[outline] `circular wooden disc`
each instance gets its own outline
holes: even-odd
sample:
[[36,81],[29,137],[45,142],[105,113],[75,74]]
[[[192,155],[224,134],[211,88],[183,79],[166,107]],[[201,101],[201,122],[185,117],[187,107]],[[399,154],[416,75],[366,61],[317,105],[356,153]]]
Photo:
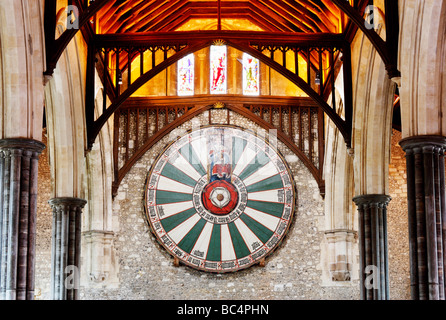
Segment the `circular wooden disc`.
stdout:
[[145,202],[148,223],[157,240],[175,257],[184,264],[200,270],[212,272],[231,272],[244,269],[257,263],[273,251],[284,237],[291,223],[294,211],[295,191],[292,176],[286,163],[275,147],[269,144],[262,138],[248,131],[232,126],[209,126],[189,133],[167,146],[152,166],[147,179]]

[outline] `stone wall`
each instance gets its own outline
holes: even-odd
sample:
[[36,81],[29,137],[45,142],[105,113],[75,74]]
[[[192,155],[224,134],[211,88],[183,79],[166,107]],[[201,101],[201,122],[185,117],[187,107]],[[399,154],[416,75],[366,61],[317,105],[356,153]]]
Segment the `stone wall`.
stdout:
[[[119,222],[114,226],[116,251],[119,261],[119,273],[120,287],[116,289],[92,289],[84,288],[80,295],[84,299],[237,299],[358,299],[359,295],[357,281],[352,281],[346,287],[322,286],[321,246],[324,236],[324,204],[316,182],[309,171],[289,149],[279,142],[279,149],[286,159],[293,173],[297,189],[297,208],[292,226],[282,245],[271,255],[267,258],[265,267],[256,266],[236,273],[226,274],[215,274],[200,272],[185,266],[175,267],[171,256],[158,244],[149,230],[144,214],[144,189],[146,176],[154,160],[169,142],[169,137],[164,137],[140,159],[123,180],[114,201],[114,214],[119,216]],[[231,124],[256,131],[261,129],[248,119],[231,113]],[[208,114],[206,112],[183,125],[177,130],[191,130],[193,122],[199,120],[201,124],[207,124]],[[221,119],[213,119],[213,123],[224,123],[226,119],[226,112],[222,112]]]
[[391,159],[389,167],[389,189],[392,200],[388,206],[388,235],[389,257],[390,293],[391,299],[410,299],[410,276],[409,253],[408,219],[407,208],[407,193],[406,166],[405,153],[398,144],[401,139],[401,132],[393,130],[391,145]]
[[[36,272],[35,276],[36,280],[35,285],[35,299],[40,300],[50,299],[51,271],[51,253],[52,231],[52,210],[48,202],[52,196],[52,187],[50,165],[48,154],[50,153],[47,147],[41,154],[39,162],[37,216],[36,254]],[[47,136],[46,129],[44,129],[42,142],[47,146]]]

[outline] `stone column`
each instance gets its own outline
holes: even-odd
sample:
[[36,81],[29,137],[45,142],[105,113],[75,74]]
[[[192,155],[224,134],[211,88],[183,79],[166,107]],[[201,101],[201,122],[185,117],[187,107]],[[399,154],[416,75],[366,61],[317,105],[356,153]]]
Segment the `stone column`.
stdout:
[[37,199],[38,158],[45,147],[43,143],[29,139],[0,139],[0,239],[1,243],[0,266],[0,300],[34,300],[35,247]]
[[51,298],[54,300],[77,300],[79,291],[80,273],[81,229],[81,224],[82,210],[87,202],[83,199],[71,198],[56,198],[49,201],[53,211],[52,253],[51,278]]
[[387,206],[391,199],[388,195],[363,195],[354,198],[353,200],[356,204],[358,208],[359,217],[359,242],[360,264],[360,274],[361,300],[389,300],[389,294],[388,252],[387,239]]
[[409,240],[410,250],[411,282],[411,295],[413,300],[445,300],[445,293],[444,266],[446,262],[444,251],[446,236],[446,209],[445,186],[445,161],[444,157],[446,146],[446,137],[438,136],[417,136],[404,139],[399,143],[406,153],[408,197]]

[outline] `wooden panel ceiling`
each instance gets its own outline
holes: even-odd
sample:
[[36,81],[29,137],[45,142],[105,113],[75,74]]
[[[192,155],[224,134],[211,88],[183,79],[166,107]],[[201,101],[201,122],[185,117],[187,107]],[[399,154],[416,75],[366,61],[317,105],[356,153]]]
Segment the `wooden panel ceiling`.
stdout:
[[295,1],[283,0],[254,0],[250,1],[238,0],[207,1],[197,0],[173,0],[169,1],[151,0],[111,0],[99,11],[96,17],[96,31],[101,34],[120,33],[138,33],[158,31],[168,32],[174,31],[193,19],[239,19],[245,19],[265,31],[273,32],[342,33],[345,23],[341,11],[329,0],[299,0]]

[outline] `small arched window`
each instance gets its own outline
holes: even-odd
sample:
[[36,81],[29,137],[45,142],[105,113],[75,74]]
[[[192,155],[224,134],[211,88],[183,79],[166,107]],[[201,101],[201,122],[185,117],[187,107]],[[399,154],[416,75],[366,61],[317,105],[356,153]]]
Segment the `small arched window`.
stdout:
[[259,78],[259,60],[253,57],[246,53],[244,53],[243,56],[243,95],[260,95]]
[[195,67],[194,54],[192,53],[182,59],[178,61],[178,96],[189,96],[194,94],[194,76],[195,78],[194,71]]
[[[209,69],[210,77],[209,92],[212,94],[228,94],[227,89],[228,85],[227,81],[228,67],[227,55],[228,53],[227,46],[223,45],[212,45],[210,48],[210,62]],[[259,60],[246,53],[243,53],[243,59],[237,59],[242,65],[242,78],[243,94],[253,96],[260,95],[260,64]],[[195,63],[194,54],[190,54],[177,62],[177,92],[178,96],[190,96],[194,95],[195,71]]]
[[227,94],[227,47],[223,45],[218,46],[211,46],[210,51],[210,94]]

